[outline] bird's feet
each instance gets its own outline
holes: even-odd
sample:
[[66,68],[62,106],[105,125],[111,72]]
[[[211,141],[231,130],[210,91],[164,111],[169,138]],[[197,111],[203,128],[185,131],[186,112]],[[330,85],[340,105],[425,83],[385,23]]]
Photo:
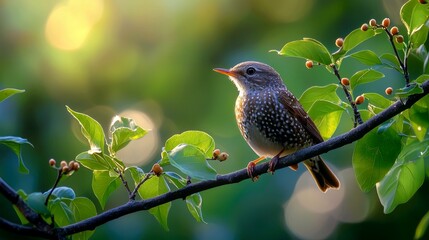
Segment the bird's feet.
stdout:
[[269,164],[268,172],[272,174],[274,174],[276,167],[278,163],[279,157],[279,155],[274,156],[270,161]]
[[248,163],[247,168],[247,172],[248,176],[253,180],[251,181],[257,181],[259,179],[259,175],[255,175],[254,173],[254,169],[257,164],[258,163],[266,158],[265,156],[264,156],[259,157],[259,158],[252,161]]

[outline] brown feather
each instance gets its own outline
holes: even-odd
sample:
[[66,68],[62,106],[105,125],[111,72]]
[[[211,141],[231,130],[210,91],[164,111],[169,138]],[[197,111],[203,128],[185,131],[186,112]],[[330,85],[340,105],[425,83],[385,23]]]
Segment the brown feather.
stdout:
[[323,142],[323,139],[320,133],[315,124],[308,115],[299,102],[288,90],[285,90],[280,92],[279,100],[282,105],[294,116],[295,116],[302,126],[306,129],[308,133],[310,133],[313,139],[315,144],[322,142]]

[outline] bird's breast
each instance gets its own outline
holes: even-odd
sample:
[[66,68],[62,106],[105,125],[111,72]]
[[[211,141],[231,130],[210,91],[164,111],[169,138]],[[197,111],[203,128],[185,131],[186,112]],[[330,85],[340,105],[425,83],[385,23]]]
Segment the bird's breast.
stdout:
[[237,123],[241,133],[251,147],[258,155],[271,157],[276,155],[284,149],[289,153],[310,144],[308,135],[301,124],[297,120],[280,102],[277,93],[267,91],[254,94],[240,95],[237,99],[235,109]]

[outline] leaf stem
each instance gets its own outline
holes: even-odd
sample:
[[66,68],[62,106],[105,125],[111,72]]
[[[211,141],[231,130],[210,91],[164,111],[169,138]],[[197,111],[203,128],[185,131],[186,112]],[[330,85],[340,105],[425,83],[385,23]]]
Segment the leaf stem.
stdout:
[[151,177],[154,175],[153,171],[150,171],[150,172],[146,174],[144,178],[138,183],[134,189],[130,194],[129,199],[133,201],[134,201],[138,190],[142,184],[146,181]]
[[338,79],[343,89],[347,99],[349,102],[353,110],[354,116],[354,127],[355,127],[359,124],[363,124],[363,121],[357,107],[356,103],[354,102],[350,93],[346,86],[344,86],[341,82],[341,77],[339,73],[339,71],[335,64],[332,64],[331,66],[333,70],[335,75]]
[[123,172],[117,169],[114,170],[118,173],[121,180],[129,195],[130,197],[131,195],[131,191],[129,187],[128,183],[124,177]]
[[62,168],[59,168],[58,170],[58,174],[55,182],[53,186],[49,192],[46,198],[44,205],[47,206],[48,204],[49,199],[52,194],[54,190],[57,186],[59,182],[63,175],[63,171]]
[[384,29],[389,38],[389,40],[394,51],[396,57],[398,61],[403,72],[404,77],[406,84],[406,86],[409,86],[410,82],[409,74],[407,64],[408,56],[410,52],[409,50],[410,48],[407,44],[407,50],[404,56],[404,61],[402,61],[394,42],[394,37],[388,29],[380,25],[377,27],[380,27]]

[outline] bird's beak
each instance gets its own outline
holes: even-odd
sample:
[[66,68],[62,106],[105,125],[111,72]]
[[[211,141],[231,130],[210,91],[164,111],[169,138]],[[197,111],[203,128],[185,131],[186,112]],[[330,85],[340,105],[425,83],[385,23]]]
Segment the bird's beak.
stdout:
[[233,77],[237,77],[238,75],[237,73],[228,69],[218,68],[214,68],[213,71],[229,76]]

